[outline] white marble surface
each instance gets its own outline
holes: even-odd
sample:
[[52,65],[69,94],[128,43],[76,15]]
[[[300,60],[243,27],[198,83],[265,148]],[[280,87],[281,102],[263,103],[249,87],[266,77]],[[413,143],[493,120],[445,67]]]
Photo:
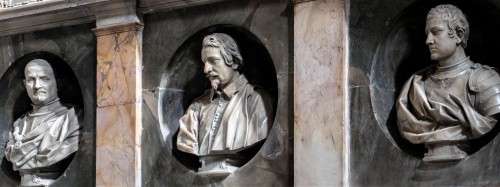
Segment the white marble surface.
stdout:
[[345,93],[345,59],[344,54],[346,34],[344,30],[344,1],[334,0],[326,0],[322,1],[312,1],[295,3],[294,28],[294,132],[294,186],[343,186],[344,123],[345,103],[344,99]]

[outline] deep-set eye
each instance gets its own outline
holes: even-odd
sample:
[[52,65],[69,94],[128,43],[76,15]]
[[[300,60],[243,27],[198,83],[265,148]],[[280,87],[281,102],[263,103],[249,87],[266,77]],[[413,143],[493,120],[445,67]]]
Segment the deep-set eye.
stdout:
[[441,33],[442,30],[438,29],[434,30],[432,30],[433,35],[437,35]]

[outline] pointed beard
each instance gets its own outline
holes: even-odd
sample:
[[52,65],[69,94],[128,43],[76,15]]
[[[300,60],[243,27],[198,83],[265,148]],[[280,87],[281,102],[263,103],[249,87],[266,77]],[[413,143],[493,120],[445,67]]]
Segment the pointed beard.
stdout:
[[439,57],[437,54],[431,54],[430,58],[432,59],[430,60],[437,61]]
[[211,83],[211,85],[214,90],[217,90],[219,82],[219,81],[215,79],[216,80],[212,80]]

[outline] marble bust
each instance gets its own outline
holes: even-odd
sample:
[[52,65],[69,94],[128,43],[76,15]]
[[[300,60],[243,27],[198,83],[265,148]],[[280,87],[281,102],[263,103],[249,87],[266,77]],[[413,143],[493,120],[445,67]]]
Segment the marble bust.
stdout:
[[42,59],[34,59],[25,66],[23,82],[32,104],[33,109],[23,115],[14,122],[13,126],[14,130],[9,133],[9,140],[6,146],[5,152],[5,156],[8,161],[12,162],[14,171],[19,171],[21,178],[21,186],[46,186],[51,184],[64,172],[65,168],[63,161],[78,150],[80,132],[82,128],[77,116],[81,114],[74,107],[60,102],[57,92],[57,86],[56,77],[54,71],[49,63]]
[[427,15],[425,31],[427,38],[425,42],[428,46],[431,60],[437,61],[436,64],[415,73],[404,85],[397,102],[397,117],[399,130],[403,137],[414,144],[425,144],[428,151],[422,160],[426,162],[440,162],[461,160],[467,157],[467,151],[470,146],[468,140],[478,138],[491,130],[497,122],[497,117],[500,112],[500,77],[496,69],[482,64],[472,62],[470,58],[466,55],[464,50],[467,45],[469,33],[469,24],[461,10],[452,5],[440,5],[431,9]]
[[211,83],[212,87],[191,103],[184,116],[180,120],[179,132],[177,138],[177,147],[180,151],[199,156],[201,166],[198,170],[198,175],[228,175],[243,165],[241,152],[266,139],[273,122],[273,109],[269,95],[262,88],[250,84],[245,76],[239,72],[244,63],[236,42],[228,34],[215,33],[205,37],[202,44],[201,58],[204,72]]

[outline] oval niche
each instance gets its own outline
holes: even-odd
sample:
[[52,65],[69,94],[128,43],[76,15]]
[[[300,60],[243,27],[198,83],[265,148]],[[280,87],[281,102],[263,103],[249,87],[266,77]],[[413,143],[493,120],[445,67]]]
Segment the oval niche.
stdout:
[[[40,51],[27,54],[13,62],[0,79],[0,107],[0,121],[2,121],[0,126],[1,140],[0,155],[2,159],[0,162],[2,173],[7,178],[11,180],[12,184],[19,185],[20,181],[20,177],[19,172],[13,170],[11,162],[7,161],[4,155],[5,146],[9,138],[9,132],[13,131],[13,126],[14,121],[32,109],[31,102],[23,84],[24,74],[24,68],[28,62],[34,59],[43,59],[49,62],[53,69],[57,80],[58,95],[62,103],[69,104],[81,109],[83,114],[83,98],[79,83],[73,71],[63,59],[52,53]],[[58,167],[67,169],[76,153],[73,153],[68,157],[57,163]],[[78,120],[82,125],[83,115],[79,115]],[[81,140],[81,132],[80,137]]]
[[[498,32],[500,28],[500,11],[496,6],[486,1],[430,1],[420,0],[412,4],[401,12],[392,22],[384,39],[378,46],[372,64],[370,82],[371,102],[375,116],[379,126],[387,138],[395,145],[405,152],[417,158],[422,158],[426,150],[423,145],[415,145],[402,138],[397,127],[397,120],[395,108],[395,103],[404,84],[410,77],[415,72],[436,63],[430,60],[430,54],[425,43],[426,36],[424,31],[425,27],[426,15],[431,8],[441,4],[453,4],[462,10],[467,17],[470,24],[470,34],[467,47],[465,50],[466,54],[475,62],[499,68],[497,52],[500,39]],[[499,131],[499,124],[491,132],[480,138],[471,141],[471,149],[469,154],[473,154],[493,139]]]
[[[244,62],[244,65],[240,72],[244,74],[252,85],[256,85],[262,88],[270,95],[274,109],[273,117],[276,113],[277,95],[277,80],[276,71],[270,55],[266,48],[258,38],[249,31],[241,27],[233,25],[215,25],[199,31],[188,38],[177,50],[165,70],[160,84],[159,103],[159,120],[164,140],[166,141],[174,156],[186,167],[192,170],[196,171],[200,166],[197,156],[179,151],[176,146],[176,141],[179,125],[179,120],[184,114],[191,103],[208,89],[210,88],[210,84],[203,71],[203,66],[201,59],[202,40],[206,36],[213,33],[225,33],[232,37],[237,43]],[[263,141],[248,149],[244,150],[242,154],[247,158],[246,163],[261,149]]]

